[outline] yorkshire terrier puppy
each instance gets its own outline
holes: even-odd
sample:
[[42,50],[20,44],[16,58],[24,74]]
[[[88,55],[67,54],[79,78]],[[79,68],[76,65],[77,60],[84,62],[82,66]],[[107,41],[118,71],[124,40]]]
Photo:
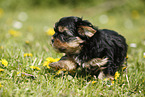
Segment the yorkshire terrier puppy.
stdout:
[[56,50],[66,54],[59,60],[61,61],[55,62],[50,64],[51,67],[57,69],[65,69],[71,72],[71,71],[75,70],[79,67],[83,69],[82,73],[83,72],[85,72],[88,74],[94,75],[98,77],[98,78],[109,77],[113,77],[116,71],[120,68],[121,68],[125,60],[127,52],[127,46],[125,38],[116,32],[111,30],[105,29],[99,29],[91,24],[90,22],[86,20],[82,20],[82,18],[71,16],[69,17],[65,17],[61,18],[58,22],[56,22],[54,29],[55,33],[52,38],[52,45]]

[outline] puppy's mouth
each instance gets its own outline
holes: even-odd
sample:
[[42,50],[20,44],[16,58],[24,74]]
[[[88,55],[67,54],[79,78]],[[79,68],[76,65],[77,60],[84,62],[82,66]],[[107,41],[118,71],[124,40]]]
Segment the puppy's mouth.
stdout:
[[81,49],[81,48],[80,44],[84,42],[83,40],[78,37],[77,37],[73,39],[68,41],[69,42],[63,42],[57,38],[52,38],[52,45],[57,51],[65,53],[74,54],[79,53]]

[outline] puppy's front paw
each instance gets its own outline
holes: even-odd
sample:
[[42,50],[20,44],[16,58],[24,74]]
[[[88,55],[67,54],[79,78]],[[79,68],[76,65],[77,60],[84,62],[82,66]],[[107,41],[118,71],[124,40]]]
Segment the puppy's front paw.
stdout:
[[57,62],[51,63],[49,65],[50,67],[56,69],[54,70],[62,69],[66,69],[68,71],[72,71],[76,69],[77,65],[73,62],[69,60],[62,60]]
[[56,70],[60,69],[60,65],[59,62],[52,62],[54,63],[50,63],[49,66],[54,69]]

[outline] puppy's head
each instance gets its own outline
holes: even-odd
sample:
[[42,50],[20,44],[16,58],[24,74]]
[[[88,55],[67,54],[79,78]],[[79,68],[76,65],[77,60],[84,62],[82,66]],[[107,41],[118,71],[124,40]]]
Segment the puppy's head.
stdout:
[[70,16],[72,17],[66,17],[62,18],[57,22],[56,23],[54,29],[55,33],[52,38],[52,43],[53,47],[59,51],[60,52],[71,54],[78,54],[83,46],[83,43],[87,41],[89,39],[95,34],[97,30],[95,29],[91,23],[85,20],[82,20],[82,18],[76,17]]

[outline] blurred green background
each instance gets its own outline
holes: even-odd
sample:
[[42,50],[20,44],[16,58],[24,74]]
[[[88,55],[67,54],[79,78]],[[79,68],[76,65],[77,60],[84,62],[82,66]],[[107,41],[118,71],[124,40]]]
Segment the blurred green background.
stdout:
[[[138,47],[140,47],[144,48],[145,42],[145,0],[0,0],[0,33],[8,33],[10,29],[17,30],[21,32],[23,37],[22,39],[30,41],[35,39],[36,38],[41,41],[46,33],[48,29],[53,28],[54,24],[61,18],[67,16],[75,16],[84,17],[82,18],[90,21],[90,22],[101,29],[105,28],[109,29],[114,30],[123,35],[126,39],[128,44],[134,43],[138,45]],[[2,40],[7,39],[3,37],[5,39],[0,39]],[[42,40],[45,41],[47,40]]]
[[[144,19],[145,13],[145,0],[0,0],[0,21],[3,22],[0,26],[3,27],[5,22],[9,23],[8,28],[12,28],[9,26],[12,26],[12,22],[17,21],[23,22],[23,25],[32,26],[36,26],[36,30],[39,31],[39,32],[48,27],[53,27],[53,26],[57,20],[58,21],[61,17],[68,16],[78,16],[88,20],[100,28],[106,28],[116,30],[118,31],[127,37],[129,42],[137,42],[139,38],[140,39],[144,40],[145,38],[145,17]],[[131,38],[134,37],[134,39]],[[25,27],[27,26],[22,26]]]

